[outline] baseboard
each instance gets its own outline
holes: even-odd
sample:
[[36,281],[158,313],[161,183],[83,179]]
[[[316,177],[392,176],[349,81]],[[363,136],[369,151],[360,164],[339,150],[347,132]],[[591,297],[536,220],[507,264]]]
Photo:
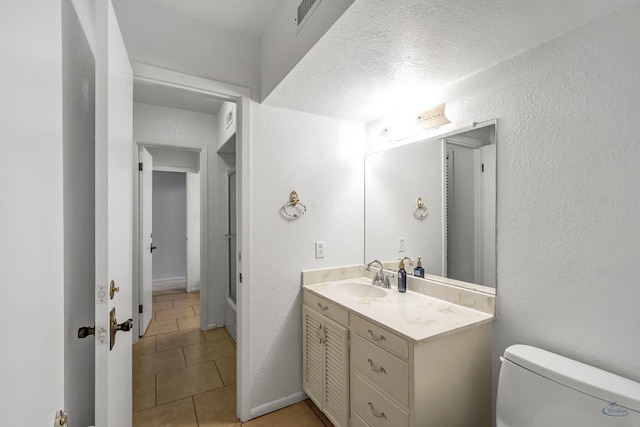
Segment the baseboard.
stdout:
[[217,329],[218,327],[217,323],[212,323],[214,324],[209,324],[207,325],[205,330]]
[[264,404],[250,410],[251,419],[256,418],[269,413],[297,403],[306,399],[307,397],[303,390],[280,399]]
[[185,281],[185,283],[187,279],[186,276],[182,276],[178,277],[172,277],[157,279],[153,279],[152,282],[153,283],[172,282],[177,281]]

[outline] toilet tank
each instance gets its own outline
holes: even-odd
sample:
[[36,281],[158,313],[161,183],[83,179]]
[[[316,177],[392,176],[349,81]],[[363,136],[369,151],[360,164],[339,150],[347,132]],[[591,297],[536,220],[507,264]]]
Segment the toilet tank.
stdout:
[[640,383],[635,382],[599,369],[532,346],[522,345],[514,345],[505,350],[500,371],[497,397],[496,420],[497,427],[640,427]]

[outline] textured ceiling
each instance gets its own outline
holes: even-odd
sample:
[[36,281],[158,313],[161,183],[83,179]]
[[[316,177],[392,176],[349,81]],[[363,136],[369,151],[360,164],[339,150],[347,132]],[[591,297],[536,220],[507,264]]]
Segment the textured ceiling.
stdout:
[[430,97],[436,90],[603,16],[636,0],[485,0],[357,0],[265,100],[267,104],[362,122],[366,122],[412,104],[418,107],[431,105]]
[[145,1],[152,4],[161,6],[194,18],[234,31],[251,35],[255,37],[260,37],[283,0],[127,0],[131,1]]

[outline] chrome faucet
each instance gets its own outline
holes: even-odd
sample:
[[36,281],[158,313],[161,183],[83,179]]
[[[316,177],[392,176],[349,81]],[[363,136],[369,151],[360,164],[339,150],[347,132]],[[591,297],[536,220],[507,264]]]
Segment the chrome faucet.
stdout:
[[388,277],[384,273],[384,266],[379,260],[375,259],[367,264],[366,271],[371,271],[371,266],[376,263],[379,269],[379,270],[375,275],[372,281],[372,285],[380,286],[386,288],[390,288],[390,282]]

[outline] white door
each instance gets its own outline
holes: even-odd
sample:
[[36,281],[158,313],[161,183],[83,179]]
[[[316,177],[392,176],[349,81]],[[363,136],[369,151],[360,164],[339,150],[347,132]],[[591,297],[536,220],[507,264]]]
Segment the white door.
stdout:
[[152,241],[152,212],[153,200],[152,196],[153,188],[153,157],[145,147],[140,147],[139,152],[139,161],[142,166],[139,176],[139,214],[140,222],[139,226],[140,234],[140,258],[141,262],[139,284],[139,300],[142,307],[141,314],[139,317],[139,336],[144,335],[152,317],[152,255],[154,247]]
[[[95,182],[96,186],[95,199],[96,288],[95,315],[95,427],[131,427],[132,407],[132,385],[131,381],[132,343],[131,332],[118,331],[115,336],[115,345],[111,348],[110,323],[111,312],[115,314],[115,321],[125,330],[132,313],[132,200],[133,170],[132,113],[132,71],[110,0],[97,0],[96,5],[96,115]],[[111,299],[110,285],[112,281],[119,290]]]

